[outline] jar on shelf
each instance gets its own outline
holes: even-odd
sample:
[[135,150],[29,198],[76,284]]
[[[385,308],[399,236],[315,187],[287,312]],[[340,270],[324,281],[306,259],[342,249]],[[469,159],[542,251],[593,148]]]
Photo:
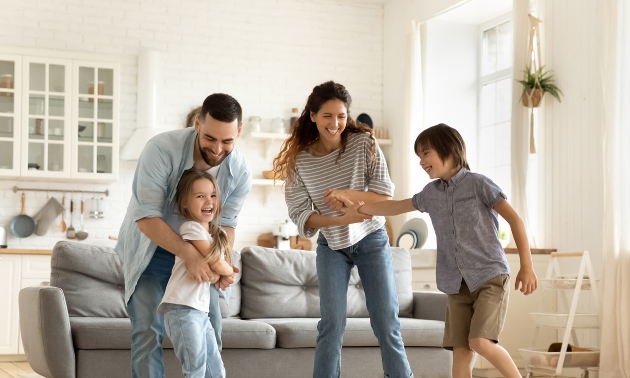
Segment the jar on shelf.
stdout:
[[281,117],[277,117],[272,120],[271,125],[271,132],[280,134],[284,134],[285,132],[284,121]]
[[250,129],[250,131],[255,132],[260,132],[261,130],[261,118],[258,116],[250,116],[248,120],[248,125]]

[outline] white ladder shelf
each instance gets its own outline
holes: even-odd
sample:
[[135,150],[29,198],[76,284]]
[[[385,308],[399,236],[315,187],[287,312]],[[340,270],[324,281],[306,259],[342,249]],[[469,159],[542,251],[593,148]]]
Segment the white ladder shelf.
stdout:
[[[597,285],[588,251],[582,252],[552,252],[545,279],[540,280],[541,289],[549,291],[553,299],[552,306],[553,312],[539,312],[530,314],[536,325],[532,338],[531,348],[519,350],[526,364],[527,378],[531,378],[534,374],[555,377],[559,376],[566,367],[583,369],[582,377],[588,377],[588,371],[599,366],[599,349],[579,347],[575,329],[600,329],[600,312]],[[564,328],[562,342],[554,343],[555,349],[536,349],[536,342],[540,329],[545,328]],[[585,290],[591,290],[596,313],[577,313],[578,303],[581,293]],[[568,258],[581,258],[577,275],[562,272],[559,260],[569,263]],[[555,297],[559,294],[565,308],[569,309],[569,313],[558,313]],[[572,291],[573,295],[569,304],[567,293]]]

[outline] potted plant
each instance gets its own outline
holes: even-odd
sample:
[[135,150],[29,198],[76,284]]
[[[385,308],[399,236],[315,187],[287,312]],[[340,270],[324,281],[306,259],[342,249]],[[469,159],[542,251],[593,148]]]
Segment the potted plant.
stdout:
[[502,248],[506,248],[510,241],[510,236],[509,231],[506,230],[503,226],[499,226],[497,234],[497,236],[499,240],[502,247]]
[[541,66],[539,69],[532,71],[528,65],[525,71],[526,75],[526,79],[517,81],[523,85],[523,92],[521,98],[523,105],[527,107],[534,108],[539,106],[544,94],[548,92],[560,102],[561,101],[560,97],[562,92],[554,83],[552,71],[548,70],[543,70],[545,66]]

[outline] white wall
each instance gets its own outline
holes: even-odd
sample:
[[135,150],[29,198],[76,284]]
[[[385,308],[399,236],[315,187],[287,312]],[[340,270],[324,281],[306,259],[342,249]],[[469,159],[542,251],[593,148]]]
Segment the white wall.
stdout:
[[538,225],[539,244],[544,247],[553,247],[563,251],[576,251],[587,250],[591,252],[596,271],[601,268],[603,236],[602,224],[603,216],[603,160],[601,126],[602,107],[601,68],[597,45],[600,27],[597,23],[598,3],[591,0],[555,0],[551,2],[540,2],[543,39],[542,53],[543,61],[549,69],[553,69],[558,85],[564,93],[561,104],[550,96],[545,96],[545,102],[541,112],[539,157],[540,165],[539,196],[540,200]]
[[[121,62],[121,143],[125,142],[136,126],[136,59],[141,46],[160,52],[160,80],[158,84],[158,126],[164,130],[180,128],[188,111],[201,103],[206,96],[215,92],[225,92],[237,97],[244,110],[244,119],[256,115],[269,119],[278,116],[288,118],[291,107],[302,107],[312,87],[331,78],[346,85],[353,97],[352,114],[369,113],[377,126],[383,124],[383,7],[379,5],[351,5],[326,1],[266,0],[213,1],[185,0],[175,2],[167,0],[144,1],[120,0],[101,2],[86,0],[4,0],[0,14],[0,46],[12,46],[60,51],[89,52],[114,56]],[[90,233],[88,243],[114,245],[107,237],[117,234],[128,203],[135,162],[122,162],[120,181],[107,186],[99,185],[29,182],[20,182],[19,185],[86,190],[108,188],[111,193],[106,202],[106,219],[87,221],[86,227]],[[263,207],[263,188],[254,186],[241,213],[236,243],[237,248],[255,244],[258,234],[271,231],[270,222],[286,218],[286,206],[280,189],[274,192]],[[270,159],[264,159],[263,143],[245,138],[238,139],[237,148],[244,152],[251,164],[256,177],[271,166]],[[12,217],[19,213],[19,194],[10,190],[16,182],[0,180],[0,223],[7,225]],[[11,237],[8,244],[12,247],[29,247],[50,248],[63,237],[56,222],[45,237],[32,236],[21,240]],[[46,202],[46,193],[27,193],[27,213],[32,215]]]

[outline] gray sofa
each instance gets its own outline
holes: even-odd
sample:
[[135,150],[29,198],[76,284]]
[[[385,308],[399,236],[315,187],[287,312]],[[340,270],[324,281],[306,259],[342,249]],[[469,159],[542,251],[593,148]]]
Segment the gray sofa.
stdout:
[[[48,378],[115,378],[130,377],[130,325],[124,301],[124,283],[120,260],[113,249],[66,241],[56,243],[52,256],[51,286],[25,288],[20,291],[19,304],[22,338],[28,361],[36,372]],[[315,267],[315,253],[310,251],[280,250],[249,246],[234,256],[235,264],[242,269],[233,288],[229,306],[221,299],[221,308],[223,316],[223,357],[228,377],[244,378],[249,377],[311,377],[319,314],[318,283]],[[441,348],[446,301],[445,295],[433,292],[412,292],[410,258],[408,250],[393,248],[393,254],[403,336],[408,357],[415,377],[451,377],[452,354]],[[379,347],[370,327],[363,290],[355,267],[348,288],[348,320],[342,350],[342,377],[383,377]],[[167,377],[182,377],[181,368],[173,352],[171,342],[166,338],[164,342],[164,358]]]

